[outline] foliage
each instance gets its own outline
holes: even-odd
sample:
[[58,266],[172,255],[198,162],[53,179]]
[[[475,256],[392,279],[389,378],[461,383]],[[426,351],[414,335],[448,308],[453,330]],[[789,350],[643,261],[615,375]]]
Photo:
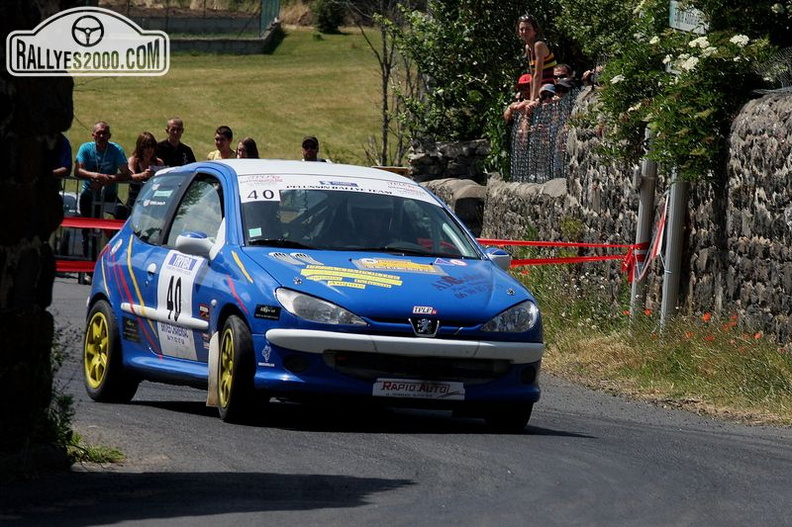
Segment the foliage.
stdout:
[[343,3],[339,0],[316,0],[312,7],[312,12],[314,19],[315,27],[322,33],[338,33],[338,29],[344,22],[345,11]]
[[75,433],[68,445],[68,455],[72,463],[95,463],[99,464],[118,463],[125,459],[124,453],[115,447],[99,446],[86,444],[80,435]]
[[595,268],[576,269],[568,266],[534,266],[515,273],[538,297],[542,311],[547,349],[543,361],[543,370],[597,388],[601,388],[734,419],[792,425],[792,349],[790,345],[780,346],[757,331],[745,325],[734,315],[720,319],[709,313],[675,317],[663,328],[653,312],[646,310],[631,318],[627,309],[630,285],[621,280],[619,295],[614,305],[613,279],[604,278]]
[[[64,393],[63,387],[57,383],[53,383],[53,397],[48,412],[48,420],[51,426],[53,441],[58,447],[65,448],[70,442],[72,438],[71,422],[74,416],[73,401],[73,397]],[[50,358],[53,375],[61,368],[66,357],[61,344],[63,336],[61,331],[56,330],[54,334],[51,354]]]
[[[710,26],[706,35],[679,31],[668,27],[669,9],[667,0],[644,0],[630,12],[616,11],[613,35],[592,40],[589,52],[611,55],[604,66],[598,117],[603,121],[607,148],[610,153],[634,162],[644,153],[642,140],[647,126],[655,133],[648,151],[649,158],[676,169],[684,179],[723,178],[728,135],[731,123],[740,108],[752,96],[752,90],[762,87],[762,79],[755,66],[767,60],[772,49],[767,39],[759,38],[763,25],[754,24],[755,14],[761,7],[753,6],[746,17],[725,2],[713,0],[700,5]],[[578,4],[577,17],[585,14],[587,7],[599,13],[597,2]],[[771,15],[768,3],[766,15]]]
[[[421,89],[416,74],[416,69],[409,58],[398,50],[395,37],[396,31],[404,25],[404,13],[412,9],[418,9],[425,3],[421,0],[414,1],[396,0],[370,0],[347,3],[347,9],[354,15],[353,19],[375,58],[379,67],[380,81],[380,105],[381,127],[379,137],[370,136],[366,150],[366,156],[369,164],[390,165],[402,165],[411,138],[405,120],[398,118],[403,112],[406,97],[418,97]],[[379,30],[379,40],[369,37],[369,31],[372,27]]]
[[405,128],[413,132],[416,139],[433,138],[441,140],[467,140],[485,137],[490,140],[491,152],[486,169],[508,173],[509,163],[510,131],[502,118],[503,110],[510,101],[516,77],[528,70],[522,54],[523,48],[516,32],[516,22],[519,16],[528,12],[532,13],[544,29],[543,35],[558,60],[578,68],[587,63],[576,40],[567,33],[558,30],[553,22],[557,15],[558,6],[534,1],[526,3],[513,0],[455,0],[449,1],[429,0],[426,10],[413,10],[406,13],[407,24],[390,26],[401,50],[419,70],[423,84],[422,89],[405,98],[405,109],[401,116]]
[[[561,9],[558,16],[553,22],[558,28],[559,32],[576,41],[585,55],[601,60],[611,55],[620,49],[622,43],[627,42],[633,37],[629,30],[632,20],[634,4],[630,1],[622,2],[613,2],[609,0],[560,0]],[[566,62],[574,62],[569,59],[565,59]]]
[[[502,107],[520,69],[519,55],[520,47],[514,28],[515,19],[523,12],[525,3],[512,0],[455,0],[446,2],[429,1],[427,12],[413,11],[406,14],[408,23],[406,27],[392,27],[403,53],[413,61],[421,73],[424,86],[423,98],[407,98],[407,118],[420,135],[452,140],[464,140],[482,138],[489,118],[502,112]],[[490,111],[497,106],[499,112]]]

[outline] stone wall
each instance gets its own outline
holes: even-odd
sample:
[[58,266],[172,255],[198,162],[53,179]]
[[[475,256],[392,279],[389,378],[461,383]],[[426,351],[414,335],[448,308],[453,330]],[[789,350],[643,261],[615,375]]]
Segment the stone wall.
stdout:
[[[735,120],[732,129],[727,183],[691,183],[682,272],[679,312],[689,314],[713,313],[728,317],[735,315],[746,328],[759,329],[783,342],[788,342],[792,328],[792,142],[788,137],[792,116],[792,97],[788,94],[769,94],[747,103]],[[600,139],[594,130],[573,128],[568,137],[569,169],[568,177],[541,184],[503,182],[497,174],[490,174],[487,181],[481,236],[496,238],[631,244],[635,239],[638,205],[638,192],[633,181],[633,167],[616,165],[601,158],[596,151]],[[615,304],[626,283],[617,260],[583,265],[581,269],[605,274],[611,278],[611,293]],[[657,312],[660,306],[663,270],[656,261],[647,278],[646,308]],[[448,202],[459,187],[439,179],[426,185]],[[661,168],[658,177],[655,219],[659,216],[668,179]],[[585,90],[578,98],[576,111],[584,111],[596,94]]]
[[[53,447],[57,431],[49,412],[53,396],[53,376],[51,359],[54,331],[54,318],[47,310],[51,300],[56,265],[48,240],[63,219],[62,203],[58,194],[58,185],[52,171],[53,152],[59,132],[67,130],[71,125],[73,80],[69,77],[12,77],[0,66],[0,143],[4,162],[0,171],[0,272],[0,431],[0,477],[35,467],[55,465],[63,470],[69,466],[64,445]],[[24,0],[4,0],[0,5],[0,38],[4,39],[13,30],[32,30],[42,20],[57,12],[75,6],[69,0],[44,0],[34,3]]]
[[463,179],[470,179],[481,184],[486,184],[487,176],[483,169],[483,162],[491,152],[487,140],[477,140],[457,143],[447,142],[424,142],[414,141],[411,146],[408,158],[411,169],[411,176],[415,181],[423,182],[446,178]]

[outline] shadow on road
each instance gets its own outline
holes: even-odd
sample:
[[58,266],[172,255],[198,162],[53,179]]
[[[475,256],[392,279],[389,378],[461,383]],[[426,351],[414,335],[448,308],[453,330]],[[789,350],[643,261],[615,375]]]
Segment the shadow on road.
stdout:
[[318,475],[298,475],[258,473],[163,473],[71,472],[0,487],[0,523],[11,525],[42,525],[79,526],[112,524],[121,521],[150,520],[238,513],[356,507],[367,504],[367,498],[373,494],[386,492],[413,484],[411,480]]
[[[453,417],[451,411],[395,408],[360,405],[355,406],[304,404],[281,402],[271,402],[261,414],[243,425],[231,425],[227,426],[247,426],[309,432],[334,433],[407,434],[436,434],[443,435],[466,434],[493,434],[482,419]],[[207,407],[202,401],[135,401],[130,404],[154,407],[170,411],[219,419],[216,408]],[[587,435],[550,429],[530,425],[523,430],[510,435],[521,435],[592,438]]]

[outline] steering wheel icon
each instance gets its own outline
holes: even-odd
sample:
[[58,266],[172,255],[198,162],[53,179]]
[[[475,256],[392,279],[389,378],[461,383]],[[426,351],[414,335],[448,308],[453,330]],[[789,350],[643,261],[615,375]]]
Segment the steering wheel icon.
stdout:
[[72,27],[72,36],[77,43],[85,47],[92,47],[98,44],[102,39],[104,35],[104,27],[100,20],[95,17],[90,15],[86,15],[79,18],[75,21]]

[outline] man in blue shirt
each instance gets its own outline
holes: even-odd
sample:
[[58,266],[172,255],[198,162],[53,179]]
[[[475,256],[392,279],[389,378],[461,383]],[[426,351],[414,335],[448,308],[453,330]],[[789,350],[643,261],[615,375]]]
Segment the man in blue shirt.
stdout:
[[53,158],[52,160],[53,176],[60,178],[66,177],[70,175],[72,170],[71,162],[72,151],[70,143],[63,133],[59,133],[58,136],[55,149],[52,154]]
[[[80,179],[84,179],[80,196],[80,212],[83,217],[103,218],[106,203],[114,214],[117,195],[117,182],[131,180],[131,174],[127,164],[127,158],[122,148],[117,144],[110,141],[111,134],[109,125],[103,121],[99,121],[93,127],[92,133],[93,141],[84,143],[79,147],[76,157],[74,175]],[[89,256],[88,239],[87,232],[83,232],[83,250],[84,256]],[[96,259],[96,246],[94,241],[90,256]]]

